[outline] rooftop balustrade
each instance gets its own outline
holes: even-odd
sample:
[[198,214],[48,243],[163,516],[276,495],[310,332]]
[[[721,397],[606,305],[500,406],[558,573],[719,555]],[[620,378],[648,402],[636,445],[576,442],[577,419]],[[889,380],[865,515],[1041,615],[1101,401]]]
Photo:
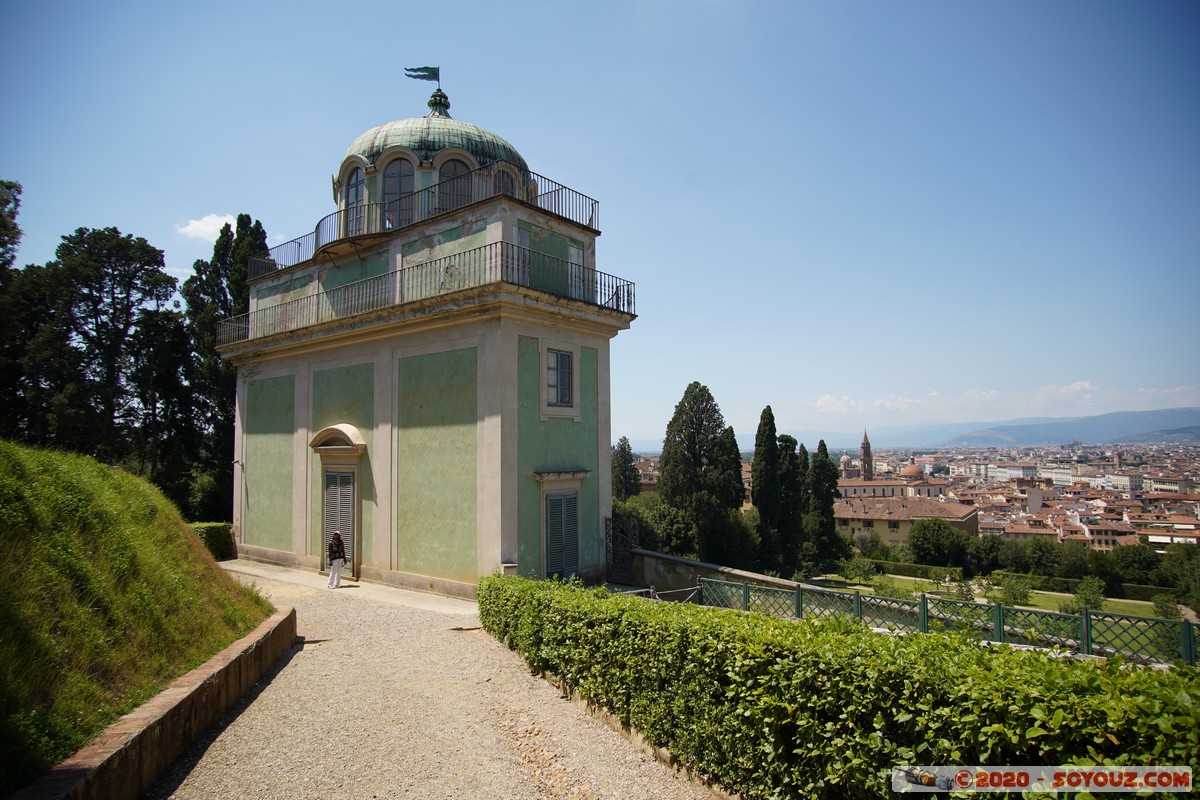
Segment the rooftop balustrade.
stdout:
[[319,324],[346,319],[491,284],[507,284],[531,289],[631,315],[635,314],[635,287],[633,283],[579,264],[540,253],[506,242],[498,242],[455,255],[432,260],[321,292],[287,301],[218,323],[218,346],[227,345],[276,334],[291,332]]
[[252,280],[309,261],[325,247],[343,240],[389,233],[484,199],[501,195],[509,196],[593,229],[598,227],[598,202],[576,191],[507,161],[496,161],[461,176],[386,202],[357,204],[324,217],[310,233],[247,259],[247,279]]

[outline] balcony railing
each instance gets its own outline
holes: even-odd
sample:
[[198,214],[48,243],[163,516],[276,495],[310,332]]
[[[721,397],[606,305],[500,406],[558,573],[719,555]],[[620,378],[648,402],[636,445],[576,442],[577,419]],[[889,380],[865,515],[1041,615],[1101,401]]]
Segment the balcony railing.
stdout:
[[458,177],[385,203],[359,204],[330,214],[319,222],[313,232],[275,247],[248,259],[247,276],[250,280],[309,261],[323,248],[342,239],[385,233],[405,227],[480,200],[499,195],[511,196],[591,228],[598,227],[598,202],[574,190],[506,161],[497,161]]
[[634,283],[583,266],[504,242],[499,242],[458,254],[429,261],[245,314],[219,323],[217,344],[226,345],[279,333],[284,333],[494,283],[505,283],[542,291],[554,295],[629,314],[636,314]]

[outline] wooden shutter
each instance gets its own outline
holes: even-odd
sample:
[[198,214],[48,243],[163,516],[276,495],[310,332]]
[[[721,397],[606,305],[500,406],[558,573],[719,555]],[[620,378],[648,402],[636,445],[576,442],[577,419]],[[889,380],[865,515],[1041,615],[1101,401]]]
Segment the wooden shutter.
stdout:
[[546,577],[557,575],[567,578],[576,576],[579,571],[579,545],[578,494],[570,494],[548,495],[546,499]]
[[354,492],[354,472],[326,471],[324,483],[324,515],[323,524],[324,546],[322,556],[322,563],[328,566],[328,546],[334,531],[341,531],[348,566],[354,563],[355,524]]

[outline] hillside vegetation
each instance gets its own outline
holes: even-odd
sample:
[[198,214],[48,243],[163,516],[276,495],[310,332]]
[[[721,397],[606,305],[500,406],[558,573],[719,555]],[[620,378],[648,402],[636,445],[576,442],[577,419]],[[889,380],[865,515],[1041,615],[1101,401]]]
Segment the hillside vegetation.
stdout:
[[108,724],[157,693],[173,680],[253,629],[271,612],[271,605],[256,593],[240,586],[220,569],[172,504],[145,481],[87,458],[27,448],[0,440],[0,668],[0,797],[23,785],[85,744]]

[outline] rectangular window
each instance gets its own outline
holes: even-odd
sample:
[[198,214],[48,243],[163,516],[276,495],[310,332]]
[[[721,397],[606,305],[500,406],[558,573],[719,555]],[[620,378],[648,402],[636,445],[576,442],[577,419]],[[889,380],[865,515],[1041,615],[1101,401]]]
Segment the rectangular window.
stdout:
[[569,408],[573,405],[572,353],[555,350],[547,350],[547,376],[546,380],[547,394],[547,405],[560,408],[564,407]]
[[866,528],[873,528],[873,520],[867,520],[863,521],[863,527]]
[[899,523],[896,521],[889,521],[888,526],[889,530],[899,530]]

